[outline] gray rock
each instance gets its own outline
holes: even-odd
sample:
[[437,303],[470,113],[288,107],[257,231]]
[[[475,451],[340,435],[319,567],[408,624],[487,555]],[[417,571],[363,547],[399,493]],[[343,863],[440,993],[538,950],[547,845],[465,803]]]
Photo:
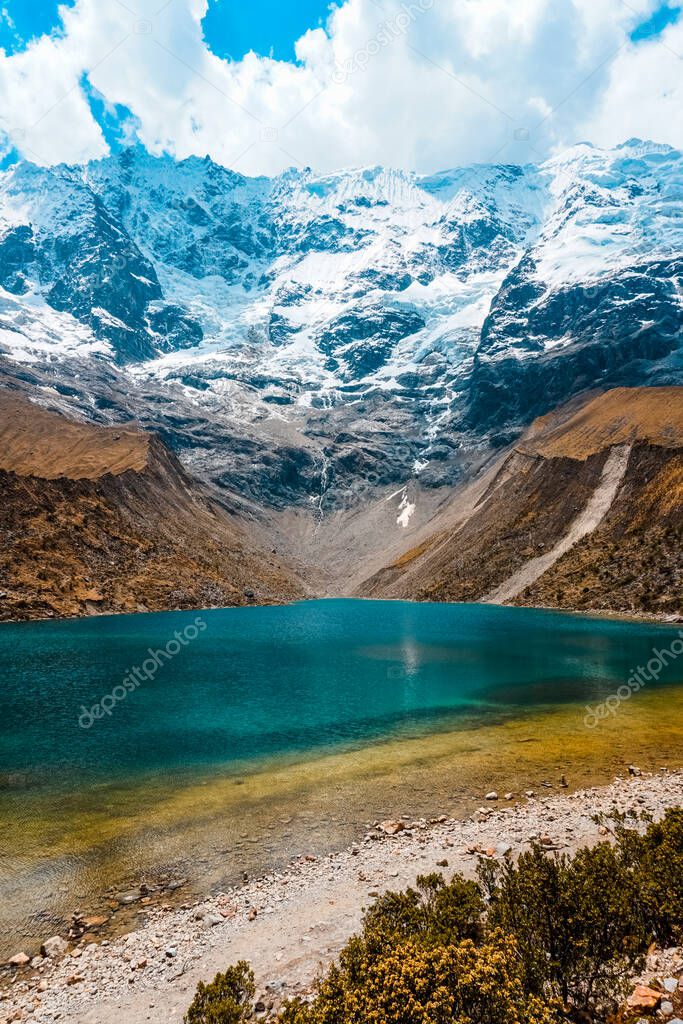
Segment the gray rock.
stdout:
[[669,977],[664,979],[663,985],[666,992],[672,993],[676,991],[679,983],[677,978],[673,977]]
[[487,792],[485,799],[490,801],[494,801],[498,800],[498,794],[496,791],[492,791],[488,793]]
[[671,1001],[667,1000],[663,1000],[660,1005],[660,1011],[662,1015],[667,1017],[672,1015],[674,1011],[673,1005]]
[[41,947],[41,952],[44,957],[54,958],[62,955],[67,951],[68,943],[60,935],[56,935],[44,941]]

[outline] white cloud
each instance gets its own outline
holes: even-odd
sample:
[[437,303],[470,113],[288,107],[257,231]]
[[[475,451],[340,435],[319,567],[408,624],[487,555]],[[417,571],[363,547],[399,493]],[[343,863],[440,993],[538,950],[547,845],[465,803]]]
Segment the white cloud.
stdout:
[[0,52],[0,125],[26,157],[37,162],[79,161],[102,156],[108,148],[81,86],[83,75],[107,103],[128,107],[141,142],[153,152],[167,151],[179,157],[209,153],[214,159],[247,173],[273,173],[291,164],[308,164],[322,171],[352,164],[384,164],[429,170],[476,160],[534,161],[582,136],[610,144],[636,134],[681,145],[683,130],[680,117],[682,26],[670,26],[659,41],[628,44],[628,32],[658,5],[651,0],[516,0],[348,0],[332,12],[325,28],[308,31],[296,44],[297,64],[249,54],[237,63],[220,59],[206,46],[201,25],[208,0],[175,0],[158,11],[159,0],[77,0],[72,8],[61,8],[61,32],[37,40],[23,52],[8,56]]
[[656,41],[629,45],[620,52],[610,67],[608,82],[586,124],[585,132],[600,139],[605,145],[613,145],[630,137],[645,137],[679,146],[683,145],[683,21],[668,27]]

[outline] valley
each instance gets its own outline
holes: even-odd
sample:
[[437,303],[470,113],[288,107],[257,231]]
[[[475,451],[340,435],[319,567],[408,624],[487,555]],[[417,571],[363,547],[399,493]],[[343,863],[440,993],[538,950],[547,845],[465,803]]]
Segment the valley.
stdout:
[[[680,610],[682,303],[681,154],[670,147],[633,139],[610,150],[580,144],[538,166],[476,165],[423,176],[374,166],[321,176],[306,168],[271,178],[247,178],[205,159],[154,157],[135,146],[89,165],[42,168],[21,161],[0,174],[0,382],[3,420],[2,617],[13,618],[223,605],[336,595],[513,601],[573,609],[676,616]],[[612,432],[589,440],[604,419]],[[74,430],[89,440],[73,447]],[[26,456],[38,444],[41,461]]]

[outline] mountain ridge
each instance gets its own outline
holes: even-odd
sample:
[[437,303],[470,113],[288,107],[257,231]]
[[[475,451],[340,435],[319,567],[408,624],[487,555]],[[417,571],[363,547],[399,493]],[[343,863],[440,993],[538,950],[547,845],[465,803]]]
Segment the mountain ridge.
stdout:
[[198,157],[177,163],[131,150],[84,167],[42,169],[20,163],[0,176],[0,374],[44,390],[68,412],[104,424],[134,420],[161,435],[193,473],[243,495],[268,514],[295,505],[315,516],[364,501],[369,480],[380,491],[417,479],[426,487],[452,486],[474,472],[488,453],[516,438],[532,418],[591,388],[681,382],[681,155],[672,148],[632,139],[611,151],[582,144],[540,166],[483,165],[422,176],[373,167],[316,176],[311,170],[287,171],[276,179],[249,179]]

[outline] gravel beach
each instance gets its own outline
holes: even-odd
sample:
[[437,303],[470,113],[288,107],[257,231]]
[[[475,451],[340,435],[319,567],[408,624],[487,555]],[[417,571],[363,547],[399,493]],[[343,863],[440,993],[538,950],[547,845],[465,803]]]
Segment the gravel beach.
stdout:
[[479,856],[515,856],[536,839],[549,849],[572,850],[607,838],[610,832],[593,817],[614,811],[661,816],[668,807],[683,804],[683,770],[669,768],[655,774],[618,777],[609,786],[575,791],[544,790],[522,794],[482,793],[482,807],[471,817],[459,821],[443,815],[430,821],[402,819],[376,824],[355,846],[321,858],[315,853],[315,832],[311,834],[310,853],[292,862],[289,870],[272,874],[182,908],[151,907],[137,930],[113,941],[70,943],[68,953],[40,958],[4,976],[0,1021],[30,1020],[43,1024],[59,1020],[77,1024],[159,1024],[181,1020],[199,979],[211,979],[216,971],[241,958],[249,959],[257,977],[257,994],[267,1011],[288,996],[307,992],[319,971],[330,961],[359,926],[363,910],[382,890],[402,888],[414,882],[416,875],[432,871],[474,873]]

